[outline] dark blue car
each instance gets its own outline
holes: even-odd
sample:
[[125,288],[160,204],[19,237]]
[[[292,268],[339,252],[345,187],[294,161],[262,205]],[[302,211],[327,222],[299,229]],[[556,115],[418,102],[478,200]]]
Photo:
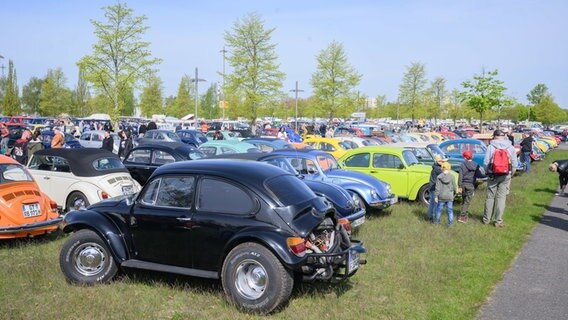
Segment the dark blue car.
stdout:
[[[40,137],[39,135],[39,140],[40,140],[45,149],[47,149],[51,148],[51,142],[55,134],[54,131],[50,130],[42,130]],[[68,133],[64,133],[65,137],[64,148],[82,148],[82,147],[78,139],[77,139],[72,135]]]
[[176,133],[180,138],[183,143],[191,145],[197,148],[198,147],[203,143],[204,143],[208,141],[208,139],[205,134],[200,131],[196,130],[192,130],[186,129],[188,130],[180,130],[176,131]]

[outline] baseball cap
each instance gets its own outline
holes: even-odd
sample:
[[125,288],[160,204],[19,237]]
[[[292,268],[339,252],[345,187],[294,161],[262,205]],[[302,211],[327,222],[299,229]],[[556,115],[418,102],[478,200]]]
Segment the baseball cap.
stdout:
[[441,155],[436,154],[434,158],[435,162],[439,162],[440,161],[444,162],[449,161],[445,158],[442,158]]
[[494,137],[499,136],[503,136],[505,135],[504,132],[498,129],[494,131],[493,135]]
[[472,152],[469,150],[467,150],[463,152],[462,155],[465,159],[469,160],[472,159]]

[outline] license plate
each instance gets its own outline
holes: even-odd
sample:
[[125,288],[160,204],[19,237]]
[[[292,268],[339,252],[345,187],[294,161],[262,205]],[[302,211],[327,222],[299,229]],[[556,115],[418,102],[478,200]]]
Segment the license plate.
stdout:
[[359,253],[353,250],[349,250],[348,260],[347,269],[347,274],[351,274],[351,273],[359,268]]
[[25,218],[40,216],[41,214],[41,209],[39,203],[34,203],[32,204],[24,204],[22,207],[23,214]]
[[123,184],[122,189],[123,194],[128,195],[134,193],[134,189],[132,185],[124,185]]
[[361,225],[365,222],[365,218],[364,216],[360,218],[353,221],[351,224],[352,227],[356,227]]

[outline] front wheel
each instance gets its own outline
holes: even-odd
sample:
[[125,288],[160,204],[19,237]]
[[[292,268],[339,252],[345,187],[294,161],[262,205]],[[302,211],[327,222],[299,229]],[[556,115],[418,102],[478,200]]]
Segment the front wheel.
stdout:
[[104,283],[108,282],[114,277],[118,270],[118,268],[105,242],[94,232],[87,229],[83,229],[73,234],[62,247],[60,255],[60,267],[68,282],[83,285],[92,285],[96,283]]
[[70,194],[67,200],[66,205],[66,209],[67,211],[84,209],[89,206],[89,202],[87,198],[82,192],[76,191]]
[[226,297],[240,309],[246,312],[265,314],[269,313],[279,307],[287,301],[291,293],[293,286],[293,279],[292,272],[284,267],[274,254],[262,245],[250,242],[238,245],[228,254],[223,264],[222,273],[222,284]]
[[428,184],[422,186],[418,192],[417,200],[427,205],[429,205],[429,202],[431,195],[430,189]]

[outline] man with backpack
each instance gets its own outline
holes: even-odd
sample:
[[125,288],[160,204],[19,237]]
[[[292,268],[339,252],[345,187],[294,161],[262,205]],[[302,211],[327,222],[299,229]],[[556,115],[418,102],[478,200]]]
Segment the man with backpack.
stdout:
[[484,164],[489,177],[487,183],[487,194],[483,219],[483,224],[489,224],[494,217],[495,227],[500,228],[504,228],[503,219],[503,214],[505,209],[506,197],[509,192],[511,179],[517,166],[516,151],[509,139],[506,138],[504,132],[500,130],[495,130],[493,135],[494,139],[490,143],[485,155]]

